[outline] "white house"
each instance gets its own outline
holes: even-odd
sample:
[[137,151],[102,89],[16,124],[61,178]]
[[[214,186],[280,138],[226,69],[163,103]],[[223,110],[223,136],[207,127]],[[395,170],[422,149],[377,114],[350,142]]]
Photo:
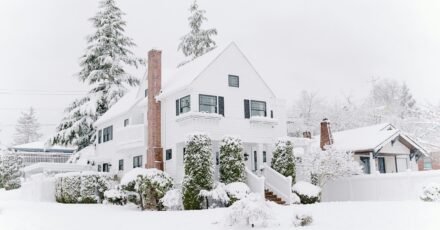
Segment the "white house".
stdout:
[[286,114],[284,102],[278,99],[235,43],[231,43],[225,48],[217,48],[170,73],[161,71],[161,51],[153,50],[149,52],[148,63],[148,74],[138,89],[127,94],[95,123],[98,131],[98,136],[94,148],[94,154],[90,154],[90,148],[86,151],[88,156],[86,162],[94,166],[99,171],[106,171],[121,174],[133,168],[146,166],[162,168],[178,182],[184,177],[183,160],[185,141],[189,134],[197,132],[207,133],[211,137],[213,145],[213,159],[218,165],[219,142],[224,135],[232,135],[240,137],[244,144],[247,168],[251,171],[256,171],[269,161],[275,139],[286,135]]

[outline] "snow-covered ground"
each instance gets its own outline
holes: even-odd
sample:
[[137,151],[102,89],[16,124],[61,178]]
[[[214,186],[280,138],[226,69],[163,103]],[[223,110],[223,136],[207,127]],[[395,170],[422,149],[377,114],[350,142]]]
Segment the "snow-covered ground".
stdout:
[[[78,204],[63,204],[44,202],[34,202],[18,200],[17,192],[10,192],[0,191],[0,230],[88,230],[103,229],[110,230],[133,229],[159,229],[163,230],[190,229],[245,229],[250,228],[241,226],[231,227],[224,224],[223,219],[228,211],[226,208],[196,211],[165,211],[161,212],[141,211],[132,206],[123,207],[108,205]],[[360,229],[392,229],[405,230],[420,229],[427,230],[440,228],[440,203],[432,203],[417,201],[408,201],[406,202],[341,202],[323,203],[311,205],[303,205],[283,206],[272,204],[273,218],[267,229],[294,229],[292,221],[295,214],[312,214],[314,221],[311,225],[299,229],[333,229],[338,230],[347,229],[351,230]]]

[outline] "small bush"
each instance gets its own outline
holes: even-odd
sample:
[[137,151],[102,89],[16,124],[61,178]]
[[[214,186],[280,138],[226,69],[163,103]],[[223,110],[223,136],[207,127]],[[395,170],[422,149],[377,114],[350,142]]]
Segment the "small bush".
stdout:
[[205,207],[207,208],[211,208],[224,207],[228,205],[230,201],[230,197],[228,195],[226,191],[226,186],[222,183],[218,183],[214,189],[207,191],[209,190],[201,190],[199,194],[199,195],[205,199]]
[[432,183],[428,185],[423,187],[423,190],[421,196],[420,194],[420,199],[424,201],[431,202],[440,202],[440,184]]
[[167,211],[168,210],[181,210],[183,206],[182,201],[182,194],[180,189],[172,189],[165,193],[164,197],[160,200],[160,201]]
[[321,188],[319,187],[303,181],[299,181],[292,187],[292,191],[297,195],[298,195],[302,204],[310,204],[315,203],[320,201],[321,192]]
[[296,193],[292,192],[291,195],[291,204],[299,204],[301,203],[301,199],[300,198]]
[[228,214],[226,218],[227,225],[231,225],[229,226],[242,224],[253,227],[257,226],[261,226],[266,227],[268,223],[268,221],[271,217],[270,208],[266,202],[263,197],[257,194],[251,194],[243,199],[236,202],[228,208]]
[[127,199],[127,194],[123,191],[119,189],[111,189],[109,190],[104,192],[104,196],[105,200],[106,201],[111,204],[118,205],[124,205],[127,203],[128,197]]
[[293,223],[295,227],[304,226],[310,225],[313,221],[313,220],[312,216],[302,214],[304,215],[296,215],[293,221]]
[[234,203],[239,200],[246,198],[251,192],[250,188],[244,183],[242,182],[232,182],[234,183],[227,184],[225,188],[228,196],[229,196],[230,200],[229,206],[230,205]]

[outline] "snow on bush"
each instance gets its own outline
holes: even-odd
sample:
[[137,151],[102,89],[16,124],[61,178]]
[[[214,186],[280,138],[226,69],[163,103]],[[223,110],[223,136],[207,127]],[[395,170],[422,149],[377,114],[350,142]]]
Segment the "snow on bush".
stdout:
[[311,215],[301,214],[303,215],[295,215],[295,217],[293,221],[293,224],[295,227],[304,226],[310,225],[313,221],[313,219]]
[[298,181],[292,188],[292,191],[297,195],[298,195],[302,204],[309,204],[317,202],[321,201],[320,200],[321,188],[310,183],[302,181]]
[[22,159],[19,157],[13,154],[0,154],[0,189],[3,188],[6,190],[16,189],[20,187],[21,186],[21,182],[20,178],[21,174],[20,169],[22,166]]
[[440,184],[434,183],[432,183],[428,185],[423,187],[423,190],[421,196],[420,194],[420,199],[424,201],[433,202],[440,202]]
[[220,182],[227,184],[234,182],[245,182],[246,179],[243,149],[242,142],[240,138],[229,136],[224,136],[220,144],[220,166],[219,170],[220,174]]
[[160,201],[167,211],[168,210],[181,210],[183,206],[182,201],[182,194],[180,189],[172,189],[165,193],[164,197],[163,198],[162,197]]
[[225,188],[228,195],[230,199],[230,202],[231,204],[238,200],[240,200],[246,198],[251,192],[250,188],[245,183],[241,182],[232,182],[234,183],[227,184]]
[[121,185],[124,191],[133,192],[137,194],[135,201],[141,208],[143,210],[146,208],[151,209],[162,210],[162,205],[159,200],[165,195],[165,193],[171,189],[173,185],[173,181],[171,177],[166,173],[160,170],[152,168],[151,169],[139,168],[135,168],[125,174],[121,180]]
[[292,183],[296,182],[295,181],[295,159],[293,153],[293,146],[291,141],[286,139],[279,139],[275,144],[275,148],[273,152],[273,155],[271,163],[271,168],[283,175],[287,177],[290,176],[292,177]]
[[206,134],[196,133],[188,136],[186,143],[184,157],[184,167],[185,175],[182,184],[183,204],[185,210],[200,209],[202,208],[203,198],[199,195],[201,190],[211,190],[214,184],[213,177],[213,166],[211,150],[211,139]]
[[327,146],[326,150],[321,150],[320,148],[316,148],[311,151],[307,154],[303,155],[298,163],[301,172],[310,177],[313,184],[323,187],[328,181],[337,179],[343,177],[348,177],[354,175],[358,175],[363,173],[362,168],[358,162],[354,160],[353,153],[337,149],[331,146]]
[[108,190],[114,183],[113,179],[113,175],[107,173],[89,172],[74,172],[70,173],[59,174],[55,176],[55,197],[57,202],[62,203],[99,203],[103,201],[104,197],[104,192]]
[[272,217],[270,208],[264,199],[264,198],[257,194],[252,193],[245,198],[236,202],[228,208],[228,212],[225,223],[231,226],[234,225],[245,225],[253,227],[257,226],[261,226],[266,227],[268,223],[268,220]]
[[228,195],[226,191],[226,186],[222,183],[218,183],[214,189],[207,191],[209,190],[201,190],[199,194],[199,195],[205,199],[205,207],[208,208],[224,207],[228,205],[230,201],[230,197]]
[[127,194],[123,191],[120,189],[111,189],[104,192],[104,197],[106,202],[111,204],[120,205],[125,205],[127,202]]
[[299,196],[294,192],[292,192],[291,195],[291,204],[300,204],[301,202],[301,200]]

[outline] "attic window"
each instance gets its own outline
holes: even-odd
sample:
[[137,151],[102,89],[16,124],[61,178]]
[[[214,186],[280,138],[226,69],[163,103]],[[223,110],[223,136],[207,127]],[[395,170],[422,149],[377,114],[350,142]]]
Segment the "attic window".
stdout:
[[237,87],[238,89],[239,85],[239,76],[233,75],[228,75],[228,83],[229,87]]

